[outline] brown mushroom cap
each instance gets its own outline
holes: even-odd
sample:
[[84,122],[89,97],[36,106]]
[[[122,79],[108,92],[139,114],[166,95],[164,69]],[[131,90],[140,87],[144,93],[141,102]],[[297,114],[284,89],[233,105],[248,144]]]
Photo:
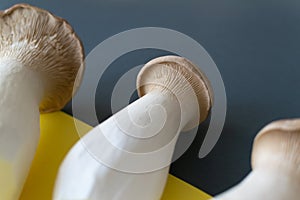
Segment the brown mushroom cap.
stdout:
[[191,62],[185,58],[177,56],[164,56],[153,59],[144,65],[137,78],[137,87],[138,93],[140,97],[152,91],[156,84],[166,87],[177,87],[180,89],[184,89],[184,87],[178,85],[182,84],[181,80],[177,80],[179,76],[184,77],[188,82],[193,89],[196,95],[199,104],[200,116],[200,122],[206,119],[211,108],[213,101],[213,93],[209,82],[206,76],[200,71],[198,67]]
[[[53,15],[47,11],[36,7],[25,4],[17,4],[4,11],[0,12],[0,58],[5,58],[14,59],[30,69],[40,73],[43,78],[46,86],[43,98],[40,104],[40,111],[44,113],[60,110],[72,97],[79,85],[84,69],[84,50],[81,42],[70,25],[63,19]],[[76,75],[78,77],[75,84]]]
[[259,132],[255,139],[253,147],[252,158],[252,164],[253,168],[265,167],[266,168],[276,168],[285,169],[294,174],[300,175],[300,119],[292,119],[290,120],[281,120],[273,122],[268,125]]

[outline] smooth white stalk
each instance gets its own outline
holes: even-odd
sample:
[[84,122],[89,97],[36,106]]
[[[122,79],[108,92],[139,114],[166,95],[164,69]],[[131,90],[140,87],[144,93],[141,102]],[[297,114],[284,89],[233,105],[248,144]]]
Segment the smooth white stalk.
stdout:
[[18,199],[30,168],[30,165],[33,159],[39,138],[39,103],[42,97],[43,85],[38,75],[34,72],[28,69],[20,63],[16,61],[2,58],[0,61],[0,123],[0,199],[7,200],[14,200]]
[[[160,200],[166,182],[173,153],[178,135],[183,128],[191,121],[195,119],[199,115],[198,104],[197,99],[191,97],[188,88],[185,93],[180,97],[176,97],[166,91],[162,92],[158,90],[149,93],[128,106],[101,124],[86,135],[72,149],[69,153],[61,166],[56,184],[54,195],[54,200],[69,200],[73,199],[90,200]],[[149,157],[147,153],[157,151],[165,146],[168,146],[167,150]],[[143,153],[137,160],[128,152]],[[113,148],[114,145],[119,148]],[[107,142],[108,139],[111,143]]]

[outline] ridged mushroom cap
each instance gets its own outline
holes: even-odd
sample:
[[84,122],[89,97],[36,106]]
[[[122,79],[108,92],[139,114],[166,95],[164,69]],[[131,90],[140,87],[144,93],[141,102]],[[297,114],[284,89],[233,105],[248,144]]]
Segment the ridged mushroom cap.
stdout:
[[21,63],[26,67],[39,73],[43,78],[45,85],[44,97],[40,103],[40,110],[42,113],[60,110],[72,97],[74,92],[78,88],[84,69],[84,50],[81,42],[70,25],[63,19],[53,15],[47,11],[36,7],[25,4],[17,4],[4,11],[0,12],[0,58],[6,58],[15,60]]
[[273,122],[268,125],[261,130],[256,137],[254,141],[252,156],[252,164],[253,168],[263,167],[271,169],[272,168],[276,168],[285,169],[292,173],[300,175],[300,119],[292,119],[288,120],[281,120]]
[[154,59],[145,64],[145,65],[141,70],[137,78],[137,87],[138,93],[140,97],[150,92],[158,85],[164,87],[168,89],[173,88],[173,91],[177,91],[179,93],[186,88],[185,84],[182,80],[182,76],[187,81],[194,91],[198,101],[200,113],[200,122],[204,121],[207,117],[213,103],[213,93],[209,82],[207,78],[199,69],[199,68],[190,61],[185,58],[177,56],[162,56]]

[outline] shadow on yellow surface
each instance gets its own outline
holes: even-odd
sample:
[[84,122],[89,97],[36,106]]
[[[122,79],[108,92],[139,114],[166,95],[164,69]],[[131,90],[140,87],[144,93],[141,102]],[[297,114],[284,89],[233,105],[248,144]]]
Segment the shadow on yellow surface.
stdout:
[[[40,141],[35,158],[32,165],[31,170],[22,193],[20,200],[51,200],[54,185],[57,172],[60,164],[69,150],[79,138],[74,123],[74,118],[62,112],[58,112],[54,113],[41,115],[41,136]],[[194,187],[171,175],[169,177],[162,200],[206,200],[210,198],[210,196]],[[80,122],[76,126],[82,130],[80,131],[88,132],[92,127],[84,123]]]

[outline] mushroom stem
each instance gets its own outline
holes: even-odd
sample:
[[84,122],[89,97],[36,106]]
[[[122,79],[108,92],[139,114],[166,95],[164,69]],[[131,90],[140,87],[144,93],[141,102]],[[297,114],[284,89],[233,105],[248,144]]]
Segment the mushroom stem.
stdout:
[[300,193],[300,133],[300,120],[282,120],[280,121],[274,122],[267,126],[256,136],[253,148],[252,157],[252,162],[253,170],[241,183],[224,193],[214,198],[217,200],[285,200],[298,200]]
[[[99,125],[81,139],[70,151],[60,168],[56,184],[54,195],[54,200],[71,199],[86,199],[95,200],[99,199],[106,200],[116,199],[145,200],[160,200],[165,185],[175,146],[180,132],[184,129],[191,128],[191,124],[195,124],[199,123],[199,100],[197,97],[195,89],[182,74],[178,73],[181,70],[172,68],[166,64],[158,66],[160,68],[153,71],[159,72],[166,72],[166,76],[162,76],[162,79],[168,79],[168,84],[163,84],[158,80],[154,80],[149,91],[143,96]],[[173,57],[168,57],[169,61],[173,61]],[[147,73],[145,78],[151,76]],[[142,74],[147,72],[141,71]]]
[[[54,197],[55,200],[69,199],[94,199],[111,200],[111,199],[152,200],[160,199],[165,184],[178,134],[182,126],[180,116],[180,108],[177,101],[169,95],[157,91],[153,91],[139,99],[104,122],[90,132],[78,143],[72,149],[63,163],[58,177]],[[138,162],[133,156],[125,152],[142,153],[152,152],[159,149],[172,140],[168,150],[154,159],[147,159],[147,156],[137,158]],[[101,151],[110,157],[108,161],[104,159]],[[168,118],[166,123],[168,127],[164,127],[164,118],[166,115]],[[119,151],[110,146],[115,145],[124,151]],[[107,137],[113,144],[106,142],[103,136]],[[187,121],[188,117],[184,117],[183,121]],[[157,168],[152,168],[148,166],[156,166]],[[99,157],[98,161],[93,157]],[[126,134],[130,134],[129,138]],[[164,163],[160,163],[162,159]]]
[[0,95],[1,93],[0,106],[1,109],[0,116],[0,195],[1,199],[10,200],[17,199],[21,191],[30,168],[38,142],[39,138],[39,103],[41,100],[43,93],[43,85],[39,76],[34,72],[25,67],[20,63],[14,60],[6,59],[1,58],[0,61]]

